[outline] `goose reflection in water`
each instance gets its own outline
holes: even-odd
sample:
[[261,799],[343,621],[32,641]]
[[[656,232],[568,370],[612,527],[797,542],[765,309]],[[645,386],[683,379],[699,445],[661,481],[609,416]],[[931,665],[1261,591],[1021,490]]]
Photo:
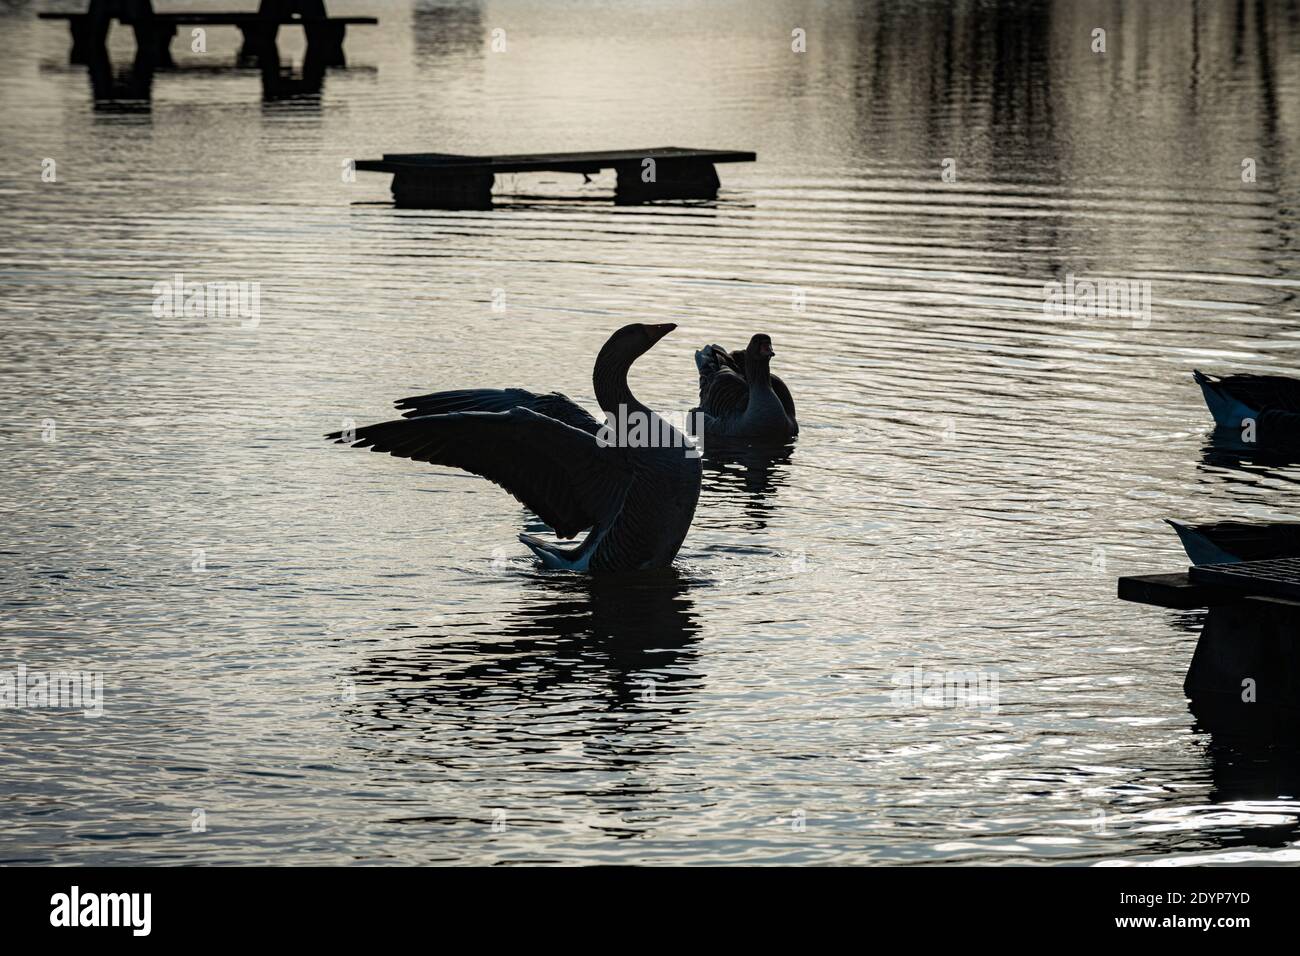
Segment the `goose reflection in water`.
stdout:
[[407,631],[382,653],[369,656],[352,674],[365,724],[444,740],[449,725],[458,727],[485,752],[520,746],[544,752],[548,739],[621,731],[632,738],[604,737],[607,745],[638,753],[663,747],[662,742],[646,743],[668,731],[686,712],[702,677],[695,668],[700,627],[690,593],[692,581],[680,572],[669,570],[614,576],[587,576],[532,573],[525,577],[520,600],[500,625],[457,622],[417,637]]
[[709,496],[733,499],[739,502],[747,522],[734,522],[728,517],[728,527],[754,532],[765,530],[780,503],[779,491],[790,483],[789,469],[795,444],[758,445],[714,439],[705,443],[703,455],[702,497]]

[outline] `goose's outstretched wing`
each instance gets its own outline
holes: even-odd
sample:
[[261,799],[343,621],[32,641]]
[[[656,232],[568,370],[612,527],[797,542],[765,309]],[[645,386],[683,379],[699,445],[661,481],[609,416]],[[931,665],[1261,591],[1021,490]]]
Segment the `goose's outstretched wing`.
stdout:
[[[357,429],[351,445],[414,460],[459,468],[477,474],[501,486],[553,528],[560,537],[570,538],[619,511],[632,476],[623,449],[599,445],[595,435],[518,405],[502,412],[469,411],[395,420]],[[346,440],[342,431],[324,436],[340,443]]]
[[[743,365],[737,367],[734,356],[729,354],[718,345],[710,345],[696,352],[696,361],[700,376],[700,410],[716,418],[724,418],[742,415],[748,405],[749,388],[742,371]],[[739,353],[742,363],[744,353]]]
[[394,403],[406,418],[460,412],[504,412],[516,407],[525,408],[595,435],[601,424],[583,408],[561,393],[555,392],[540,395],[520,388],[503,389],[471,389],[451,390],[404,398]]

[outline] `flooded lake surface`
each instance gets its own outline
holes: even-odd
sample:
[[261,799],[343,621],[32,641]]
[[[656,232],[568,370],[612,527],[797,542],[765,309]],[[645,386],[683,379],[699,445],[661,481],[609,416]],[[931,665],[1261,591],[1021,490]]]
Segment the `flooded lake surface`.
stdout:
[[[287,79],[235,67],[236,30],[210,28],[205,54],[176,38],[176,68],[132,79],[130,31],[114,28],[107,88],[147,90],[149,99],[96,101],[86,67],[69,66],[66,26],[37,21],[35,3],[0,7],[0,433],[2,669],[102,671],[103,715],[34,707],[0,710],[0,861],[36,863],[1198,863],[1300,860],[1300,759],[1211,733],[1190,711],[1181,686],[1202,616],[1117,602],[1114,578],[1186,566],[1164,519],[1295,518],[1300,466],[1217,453],[1191,369],[1295,372],[1300,341],[1300,17],[1289,3],[1021,3],[335,3],[331,13],[377,13],[381,25],[348,31],[348,69],[327,71],[318,93],[285,94]],[[626,584],[540,571],[515,534],[539,523],[484,479],[326,444],[322,432],[392,417],[391,400],[450,387],[556,388],[592,408],[591,362],[608,333],[631,320],[680,326],[634,367],[632,387],[652,408],[682,414],[696,401],[695,348],[770,333],[803,426],[795,446],[777,459],[707,460],[699,509],[672,576]],[[756,150],[758,163],[721,166],[717,202],[614,207],[612,174],[501,176],[492,212],[394,210],[385,175],[345,175],[348,160],[406,151],[503,153],[672,146]],[[1048,314],[1045,285],[1068,277],[1123,277],[1150,295],[1132,317]],[[258,321],[156,310],[156,283],[257,282]],[[931,707],[896,693],[915,671],[973,673],[996,693],[979,706]],[[302,64],[301,31],[285,30],[282,64]]]

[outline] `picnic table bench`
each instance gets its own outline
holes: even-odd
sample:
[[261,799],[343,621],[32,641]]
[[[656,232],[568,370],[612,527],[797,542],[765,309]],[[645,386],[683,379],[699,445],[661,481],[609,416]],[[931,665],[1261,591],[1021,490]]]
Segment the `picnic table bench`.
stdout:
[[68,21],[73,41],[71,60],[75,63],[87,63],[104,50],[109,28],[113,20],[132,27],[136,37],[138,55],[151,56],[161,63],[171,64],[170,44],[179,26],[205,25],[238,27],[244,36],[240,58],[252,58],[275,45],[279,26],[297,24],[304,28],[310,57],[327,65],[343,64],[343,42],[348,25],[374,25],[379,21],[373,17],[331,17],[326,14],[323,0],[260,0],[257,11],[235,12],[158,12],[153,9],[152,0],[90,0],[86,13],[41,12],[40,19]]
[[356,160],[356,170],[393,173],[391,189],[396,206],[407,208],[487,209],[492,207],[491,191],[496,174],[541,171],[578,173],[588,175],[611,168],[617,173],[615,203],[632,204],[661,199],[714,199],[720,185],[714,165],[718,163],[756,161],[754,152],[662,147],[637,150],[497,155],[465,155],[442,153],[388,153],[378,160]]
[[1280,713],[1289,728],[1300,722],[1300,558],[1277,558],[1268,560],[1194,566],[1185,572],[1124,577],[1118,579],[1118,597],[1123,600],[1181,610],[1208,608],[1208,612],[1184,681],[1184,693],[1195,702],[1212,705],[1218,717],[1253,720],[1266,711],[1274,721]]

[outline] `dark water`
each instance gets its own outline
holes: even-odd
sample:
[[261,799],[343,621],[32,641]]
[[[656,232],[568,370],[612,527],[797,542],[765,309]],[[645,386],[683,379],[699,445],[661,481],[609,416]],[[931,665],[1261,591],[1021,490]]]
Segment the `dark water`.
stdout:
[[[1012,3],[333,3],[333,12],[379,12],[381,26],[349,32],[347,70],[330,70],[315,94],[296,30],[281,41],[286,77],[234,69],[235,31],[211,28],[204,55],[176,40],[178,69],[132,77],[130,35],[114,31],[114,67],[94,85],[150,98],[96,102],[86,68],[67,66],[67,32],[22,2],[0,5],[0,471],[3,668],[102,670],[105,711],[0,710],[0,860],[32,862],[1278,862],[1300,860],[1300,760],[1214,734],[1190,713],[1181,688],[1199,617],[1114,601],[1114,577],[1186,563],[1160,518],[1293,518],[1299,466],[1215,454],[1191,368],[1295,371],[1299,344],[1300,10],[1294,2]],[[539,572],[514,535],[536,522],[486,481],[323,444],[321,432],[387,417],[389,400],[439,388],[491,385],[557,388],[591,406],[590,361],[609,330],[632,320],[680,324],[634,371],[637,395],[666,412],[691,407],[695,348],[770,332],[801,411],[801,438],[777,461],[710,461],[699,510],[673,575],[630,585]],[[503,176],[493,213],[394,211],[382,175],[341,176],[346,160],[391,151],[526,152],[668,145],[757,150],[759,163],[724,167],[717,203],[612,207],[612,177]],[[1072,273],[1150,282],[1150,322],[1044,314],[1044,284]],[[192,281],[260,282],[260,320],[155,316],[153,286],[179,271]],[[929,708],[895,700],[895,675],[915,667],[996,677],[997,707]]]

